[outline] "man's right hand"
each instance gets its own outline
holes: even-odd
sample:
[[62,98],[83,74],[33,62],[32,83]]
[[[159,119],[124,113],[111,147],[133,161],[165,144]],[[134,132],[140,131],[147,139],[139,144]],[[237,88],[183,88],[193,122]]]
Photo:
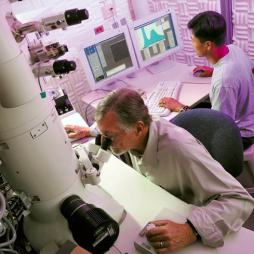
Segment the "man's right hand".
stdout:
[[78,246],[73,250],[72,251],[70,254],[91,254],[93,253],[89,252],[86,250]]
[[193,232],[192,228],[187,223],[181,224],[168,220],[159,220],[155,221],[150,221],[155,226],[145,232],[146,237],[149,242],[153,247],[158,254],[165,254],[173,252],[181,249],[191,244],[197,240],[197,238]]
[[76,125],[68,125],[64,126],[64,127],[67,133],[69,138],[81,139],[82,138],[89,137],[91,136],[90,131],[91,130],[87,127],[83,127]]
[[178,112],[186,105],[184,105],[175,99],[170,97],[164,97],[162,98],[161,98],[159,102],[159,106],[162,107],[166,108],[172,111],[173,112]]
[[194,68],[193,71],[194,77],[195,75],[195,73],[200,72],[198,76],[199,77],[211,77],[213,73],[213,69],[214,70],[212,67],[206,66],[198,66]]

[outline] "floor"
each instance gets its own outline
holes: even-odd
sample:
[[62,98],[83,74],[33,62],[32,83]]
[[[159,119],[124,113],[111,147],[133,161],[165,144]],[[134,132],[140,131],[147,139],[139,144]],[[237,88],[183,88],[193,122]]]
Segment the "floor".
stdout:
[[[246,188],[253,188],[252,191],[253,193],[251,194],[254,198],[254,175],[252,174],[250,170],[245,167],[243,171],[237,178],[240,183]],[[245,222],[244,227],[254,231],[254,211],[253,211],[248,220]]]

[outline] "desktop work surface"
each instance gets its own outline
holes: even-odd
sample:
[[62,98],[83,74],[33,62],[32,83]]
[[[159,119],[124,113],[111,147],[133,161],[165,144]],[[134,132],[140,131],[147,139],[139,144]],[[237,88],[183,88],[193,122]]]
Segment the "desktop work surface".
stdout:
[[[102,167],[100,187],[108,193],[119,203],[125,208],[127,214],[120,226],[120,234],[114,246],[120,251],[119,253],[137,254],[139,253],[134,246],[134,241],[137,240],[138,234],[147,223],[155,218],[163,219],[163,216],[167,216],[167,218],[177,222],[184,222],[191,208],[191,206],[182,201],[148,180],[133,169],[112,155],[109,161]],[[234,233],[227,236],[223,247],[217,248],[212,248],[204,246],[200,241],[184,249],[173,253],[182,254],[238,254],[242,252],[245,254],[252,254],[253,252],[252,244],[254,240],[254,232],[244,228],[242,228],[238,233]],[[108,254],[112,254],[116,253],[113,249],[107,252]]]
[[[153,183],[117,158],[112,155],[107,163],[103,165],[101,173],[101,183],[98,185],[126,210],[127,214],[120,226],[120,234],[114,246],[117,248],[112,247],[107,253],[112,254],[121,253],[136,254],[140,253],[134,248],[134,242],[137,238],[140,231],[147,223],[155,218],[167,218],[177,222],[184,222],[190,210],[191,206],[187,204]],[[225,239],[224,246],[216,249],[204,246],[200,241],[182,250],[174,253],[181,254],[238,254],[242,252],[245,254],[253,254],[252,246],[254,239],[254,232],[244,228],[241,228],[240,232],[228,235]],[[82,118],[77,112],[66,119],[63,123],[76,124],[84,123]],[[118,248],[120,251],[115,252]]]
[[[139,91],[145,100],[154,90],[156,86],[159,82],[166,81],[176,81],[180,83],[180,87],[178,93],[178,98],[175,98],[182,103],[191,107],[195,107],[198,103],[204,101],[208,96],[210,88],[210,84],[211,78],[206,78],[194,77],[192,73],[194,66],[190,66],[181,63],[173,62],[167,70],[160,72],[152,74],[145,68],[140,70],[136,72],[132,75],[127,78],[122,79],[117,81],[109,86],[102,89],[95,90],[83,96],[82,100],[85,106],[87,115],[85,116],[87,121],[89,125],[93,123],[93,115],[96,107],[98,103],[109,91],[117,88],[124,87],[132,89]],[[173,112],[165,118],[169,120],[177,114]],[[158,65],[163,64],[163,62],[158,64]]]

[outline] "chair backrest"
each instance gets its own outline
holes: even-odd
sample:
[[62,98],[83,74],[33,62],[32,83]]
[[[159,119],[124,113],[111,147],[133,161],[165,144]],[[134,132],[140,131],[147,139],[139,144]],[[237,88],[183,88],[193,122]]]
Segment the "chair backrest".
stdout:
[[187,130],[188,131],[203,144],[210,153],[214,159],[218,161],[224,168],[228,172],[235,177],[241,173],[243,169],[243,150],[242,141],[239,129],[235,123],[230,117],[225,114],[221,112],[210,109],[201,108],[199,109],[195,109],[178,114],[171,122]]

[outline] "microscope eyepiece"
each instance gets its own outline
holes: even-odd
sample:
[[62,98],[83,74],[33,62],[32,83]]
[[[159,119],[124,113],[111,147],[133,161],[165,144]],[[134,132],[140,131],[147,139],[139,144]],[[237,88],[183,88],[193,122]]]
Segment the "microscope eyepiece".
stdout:
[[76,9],[71,9],[64,12],[66,22],[69,26],[72,25],[78,24],[82,22],[82,20],[85,20],[89,18],[89,14],[87,10],[85,9],[80,9],[74,8]]
[[62,60],[56,60],[53,64],[53,69],[56,75],[57,74],[61,74],[70,73],[68,72],[72,71],[76,69],[76,63],[74,61]]

